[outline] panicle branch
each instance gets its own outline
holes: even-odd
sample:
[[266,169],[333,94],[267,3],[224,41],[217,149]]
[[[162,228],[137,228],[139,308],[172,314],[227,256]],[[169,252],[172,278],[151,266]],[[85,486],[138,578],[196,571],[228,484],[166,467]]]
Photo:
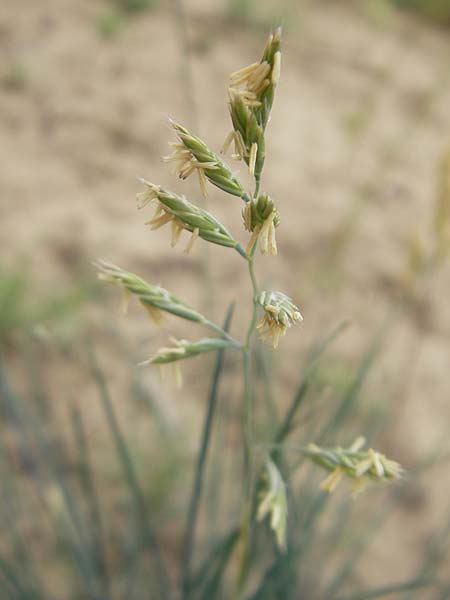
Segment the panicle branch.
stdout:
[[399,463],[389,459],[384,455],[371,448],[367,450],[361,450],[365,444],[365,438],[360,435],[349,448],[338,447],[329,449],[323,448],[315,444],[309,444],[308,448],[303,452],[308,458],[326,470],[330,471],[330,475],[320,484],[323,490],[331,493],[337,486],[343,477],[346,476],[353,480],[352,493],[354,497],[362,492],[370,481],[383,482],[401,477],[404,471]]

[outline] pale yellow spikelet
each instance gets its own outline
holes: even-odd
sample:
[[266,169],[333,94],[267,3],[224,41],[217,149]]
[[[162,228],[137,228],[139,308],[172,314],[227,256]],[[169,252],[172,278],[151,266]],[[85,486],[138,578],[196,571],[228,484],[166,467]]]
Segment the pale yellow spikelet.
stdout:
[[264,315],[261,321],[257,324],[257,329],[260,335],[260,340],[271,342],[274,348],[277,348],[281,337],[285,334],[288,328],[301,322],[303,318],[299,310],[288,296],[280,292],[275,292],[263,291],[257,298],[257,302],[264,310]]

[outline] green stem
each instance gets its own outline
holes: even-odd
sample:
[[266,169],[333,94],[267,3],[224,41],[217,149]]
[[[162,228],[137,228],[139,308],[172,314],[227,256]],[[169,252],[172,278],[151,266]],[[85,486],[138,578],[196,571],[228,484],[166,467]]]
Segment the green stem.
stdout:
[[239,243],[237,243],[234,247],[239,254],[246,260],[248,260],[248,257],[245,251]]
[[259,292],[258,286],[254,270],[254,255],[257,244],[256,242],[253,247],[250,256],[246,259],[248,260],[249,272],[252,284],[253,294],[253,309],[252,316],[249,327],[247,332],[245,345],[245,349],[248,349],[250,344],[251,338],[255,328],[257,316],[257,299]]
[[226,339],[232,343],[236,348],[242,348],[242,344],[231,336],[222,328],[216,324],[206,319],[203,323],[206,327],[219,334],[222,338]]
[[255,178],[255,189],[253,197],[256,199],[259,193],[260,187],[260,178]]
[[244,543],[239,575],[238,587],[241,588],[246,579],[250,554],[250,525],[252,509],[252,491],[253,487],[252,466],[253,422],[253,410],[251,376],[251,350],[250,345],[252,336],[254,332],[257,318],[257,299],[259,291],[254,270],[254,256],[256,245],[255,244],[248,258],[249,273],[252,284],[253,294],[253,308],[251,320],[247,332],[245,344],[243,348],[244,404],[244,455],[245,477],[245,498],[243,510],[242,525],[241,533]]

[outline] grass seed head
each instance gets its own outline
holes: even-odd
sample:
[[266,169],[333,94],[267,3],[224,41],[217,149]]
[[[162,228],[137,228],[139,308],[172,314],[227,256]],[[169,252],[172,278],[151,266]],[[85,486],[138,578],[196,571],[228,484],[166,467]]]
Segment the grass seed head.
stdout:
[[[265,148],[264,129],[259,123],[254,113],[251,109],[245,102],[241,94],[237,93],[234,89],[229,89],[229,109],[234,131],[232,138],[235,143],[236,157],[241,157],[247,165],[252,175],[254,175],[256,180],[260,180],[265,158]],[[231,139],[229,134],[223,146],[226,147],[228,141]]]
[[254,245],[259,237],[261,254],[272,254],[274,257],[277,253],[277,248],[275,234],[275,229],[279,224],[280,219],[278,211],[274,203],[268,195],[260,195],[257,200],[253,200],[246,204],[242,212],[245,229],[253,234],[250,239],[246,250],[248,254],[252,251]]
[[231,74],[229,88],[230,92],[240,96],[244,104],[252,112],[255,117],[257,122],[264,130],[268,122],[271,108],[273,103],[275,89],[279,81],[281,66],[281,53],[280,49],[281,41],[281,28],[277,28],[269,35],[261,60],[245,67]]
[[[148,192],[144,192],[137,195],[138,207],[144,206],[150,202],[156,202],[156,210],[151,220],[147,222],[153,230],[170,223],[172,232],[171,245],[175,246],[183,229],[191,233],[192,237],[186,248],[186,252],[190,251],[195,240],[199,237],[209,242],[223,246],[235,248],[238,252],[243,253],[238,243],[221,223],[209,212],[187,201],[185,197],[181,197],[145,180],[140,180],[147,186]],[[152,196],[149,200],[147,195]]]
[[247,193],[243,187],[220,157],[211,150],[204,141],[190,133],[187,129],[172,120],[171,124],[178,137],[179,141],[171,144],[174,150],[170,155],[163,157],[163,160],[167,162],[174,162],[176,166],[176,172],[181,179],[185,179],[196,170],[198,175],[200,187],[203,195],[207,196],[206,179],[219,188],[228,193],[248,201],[250,199]]
[[282,551],[286,551],[286,546],[287,504],[286,487],[280,472],[273,461],[268,458],[266,460],[266,491],[264,492],[257,510],[257,519],[260,521],[270,514],[270,525],[275,534],[278,546]]
[[345,476],[353,480],[352,493],[354,497],[362,492],[370,481],[380,482],[400,478],[404,471],[399,463],[389,459],[384,455],[371,448],[362,451],[365,441],[363,437],[359,437],[348,449],[339,447],[328,449],[322,448],[313,443],[308,446],[307,458],[329,471],[330,475],[322,482],[321,489],[331,493]]
[[260,336],[263,341],[268,341],[272,344],[274,348],[277,348],[280,337],[284,335],[288,328],[301,322],[303,318],[299,310],[289,297],[280,292],[268,291],[262,291],[257,299],[258,304],[264,309],[264,316],[257,326]]
[[99,272],[98,277],[102,280],[119,286],[129,294],[135,296],[147,311],[149,315],[155,323],[160,323],[165,313],[170,313],[188,320],[199,323],[206,323],[205,317],[190,307],[181,300],[162,287],[150,284],[133,273],[128,272],[113,264],[106,261],[99,261],[95,264]]
[[165,364],[187,359],[205,353],[233,346],[233,343],[226,339],[206,338],[197,341],[191,342],[183,339],[179,340],[171,337],[172,346],[159,348],[157,353],[148,360],[141,363],[142,365],[151,364]]

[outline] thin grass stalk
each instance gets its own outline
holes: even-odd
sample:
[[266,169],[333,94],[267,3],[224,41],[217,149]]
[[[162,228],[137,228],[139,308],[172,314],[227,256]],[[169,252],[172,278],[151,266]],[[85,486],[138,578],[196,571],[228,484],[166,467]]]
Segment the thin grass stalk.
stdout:
[[298,412],[306,396],[309,389],[311,376],[313,375],[320,359],[323,354],[331,344],[344,330],[347,326],[347,322],[342,322],[334,329],[315,347],[312,350],[301,380],[293,399],[285,415],[285,417],[276,434],[274,439],[276,444],[282,442],[286,437],[290,433],[294,419]]
[[125,566],[126,578],[121,590],[121,595],[119,596],[127,599],[128,600],[132,600],[135,596],[138,586],[139,579],[138,575],[142,567],[142,559],[145,548],[145,541],[141,537],[127,554],[127,561]]
[[96,575],[91,560],[91,556],[86,527],[82,514],[81,508],[78,503],[77,498],[70,486],[65,475],[64,470],[61,466],[61,462],[69,462],[64,460],[64,454],[61,446],[58,450],[58,459],[55,459],[55,454],[54,449],[49,444],[39,426],[35,423],[34,428],[36,438],[43,462],[48,466],[52,478],[58,488],[71,523],[73,532],[77,539],[76,543],[71,541],[71,535],[66,543],[73,555],[77,557],[77,561],[79,565],[80,571],[83,577],[87,595],[94,600],[101,600],[96,588]]
[[88,504],[89,515],[92,532],[92,541],[101,582],[105,596],[108,597],[111,592],[111,584],[103,532],[102,514],[93,475],[91,461],[84,424],[81,413],[77,406],[72,412],[72,423],[76,445],[78,449],[81,484]]
[[240,537],[240,528],[233,528],[230,532],[225,535],[215,546],[211,551],[208,557],[191,579],[191,590],[195,593],[195,597],[204,600],[210,600],[217,597],[217,593],[219,589],[223,575],[227,567],[233,551]]
[[436,583],[434,579],[420,577],[410,581],[402,583],[383,586],[372,590],[363,591],[347,596],[341,596],[336,598],[336,600],[370,600],[384,597],[408,591],[416,591],[432,585]]
[[82,522],[78,508],[72,499],[64,479],[64,475],[54,460],[54,454],[50,448],[40,425],[29,413],[25,414],[19,400],[9,385],[6,373],[2,368],[0,363],[0,382],[4,392],[8,397],[8,406],[11,411],[11,415],[19,430],[23,446],[31,456],[35,456],[34,441],[42,460],[40,464],[46,465],[50,475],[60,491],[66,508],[78,538],[78,544],[71,543],[67,537],[61,533],[58,526],[53,524],[53,517],[49,512],[49,508],[44,493],[46,484],[39,470],[31,469],[31,475],[35,484],[34,488],[39,504],[43,508],[44,513],[55,527],[55,532],[58,538],[71,555],[80,575],[87,597],[93,600],[97,600],[93,586],[94,576],[89,562],[86,557],[88,553],[82,531]]
[[354,377],[342,398],[337,408],[320,432],[317,439],[320,443],[326,438],[336,431],[345,420],[359,398],[362,387],[369,372],[380,352],[382,340],[387,330],[387,322],[382,327],[380,332],[372,343],[363,357],[359,365]]
[[261,393],[264,397],[266,412],[266,420],[267,428],[270,434],[278,427],[279,421],[277,406],[274,400],[273,394],[269,360],[267,355],[263,346],[258,345],[255,349],[255,363],[256,375],[260,381]]
[[[258,449],[264,446],[266,451],[271,449],[271,455],[277,463],[280,459],[280,452],[284,445],[281,443],[291,430],[293,420],[299,409],[304,399],[309,388],[309,381],[317,365],[319,359],[323,353],[345,328],[347,324],[344,322],[340,324],[315,347],[312,350],[301,381],[293,400],[285,416],[274,437],[275,442],[272,444],[258,444]],[[249,493],[250,500],[246,508],[247,512],[247,520],[250,523],[255,512],[258,500],[258,494],[260,490],[261,476],[261,472],[253,481],[249,480],[250,489]],[[250,567],[249,562],[251,551],[252,542],[250,532],[246,530],[246,545],[243,560],[242,558],[240,581],[242,586]],[[257,288],[253,270],[251,267],[252,281],[254,285],[255,297],[257,296]],[[251,329],[249,329],[250,335],[248,341],[251,337]]]
[[[37,575],[34,562],[30,550],[29,543],[20,530],[18,524],[17,509],[21,504],[20,499],[20,495],[12,492],[11,488],[14,480],[14,476],[2,471],[3,495],[3,502],[6,506],[6,513],[2,522],[2,531],[8,531],[13,549],[13,553],[16,558],[18,571],[22,573],[21,577],[22,581],[29,580],[30,589],[34,590],[36,597],[44,598],[46,595],[44,588],[40,579]],[[10,493],[6,495],[6,487],[10,488]],[[14,511],[11,503],[14,502]],[[23,510],[19,511],[23,514]]]
[[[336,569],[334,574],[324,593],[324,600],[333,600],[346,582],[351,574],[358,557],[363,555],[368,546],[387,519],[390,512],[397,506],[397,502],[399,495],[397,492],[383,504],[371,520],[363,533],[350,548],[347,554],[340,565]],[[343,518],[340,522],[340,531],[348,526],[348,522]]]
[[[210,392],[207,405],[207,410],[202,431],[201,443],[198,455],[193,484],[186,520],[186,528],[182,546],[181,558],[182,562],[181,581],[182,597],[186,600],[189,596],[191,569],[191,564],[194,551],[195,533],[201,496],[204,480],[204,474],[206,462],[212,430],[213,422],[216,410],[220,378],[223,370],[224,362],[224,349],[217,351],[217,356],[214,368]],[[223,327],[223,331],[228,333],[230,327],[234,309],[233,303],[228,309]]]
[[[450,544],[450,514],[444,526],[439,528],[430,541],[427,549],[424,554],[421,565],[417,570],[417,574],[419,578],[428,578],[439,569],[444,560]],[[407,600],[417,597],[416,594],[404,598]]]
[[239,570],[238,583],[238,590],[241,590],[245,582],[248,572],[250,557],[251,536],[252,502],[253,477],[252,468],[253,457],[252,458],[253,446],[253,416],[252,393],[251,370],[251,340],[255,330],[257,318],[257,312],[258,306],[257,299],[259,291],[254,269],[254,256],[256,244],[248,257],[248,267],[252,285],[253,299],[253,307],[251,320],[247,332],[243,354],[244,401],[244,495],[242,525],[242,539],[243,547]]
[[21,582],[21,578],[19,570],[9,564],[7,560],[0,556],[0,574],[4,579],[13,594],[18,594],[15,596],[10,596],[10,598],[18,598],[21,600],[27,600],[33,598],[27,588],[23,586]]
[[29,544],[19,527],[19,519],[24,513],[23,501],[22,496],[17,487],[17,480],[13,474],[8,473],[7,449],[2,439],[0,439],[0,460],[2,469],[1,476],[3,491],[3,502],[7,507],[8,514],[6,516],[7,525],[12,543],[14,547],[15,555],[19,554],[21,567],[28,576],[31,586],[38,591],[41,597],[45,597],[45,591],[41,579],[36,571]]
[[135,506],[138,527],[151,551],[154,562],[154,573],[162,599],[167,600],[171,599],[171,584],[164,556],[158,538],[151,522],[150,516],[142,490],[135,472],[134,466],[116,416],[111,400],[104,376],[98,364],[92,347],[88,346],[88,354],[93,376],[99,390],[101,402],[116,449],[117,454]]

